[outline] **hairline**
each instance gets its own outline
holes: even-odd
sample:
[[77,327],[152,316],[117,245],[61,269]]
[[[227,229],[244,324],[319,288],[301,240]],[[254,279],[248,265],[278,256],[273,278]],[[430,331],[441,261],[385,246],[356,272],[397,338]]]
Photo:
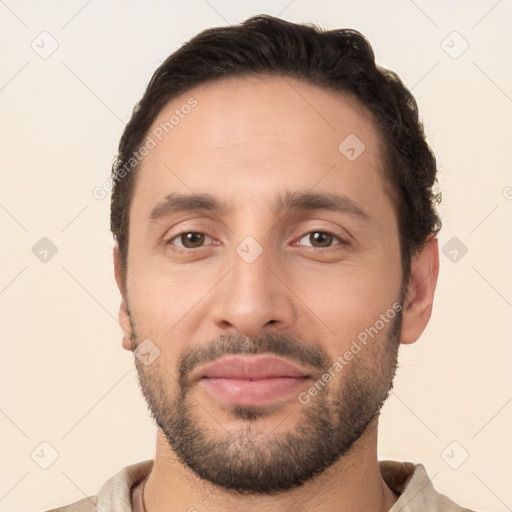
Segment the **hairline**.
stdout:
[[[209,77],[201,81],[185,87],[167,99],[155,114],[150,126],[141,136],[141,141],[145,140],[153,128],[158,118],[169,105],[195,90],[219,83],[234,81],[242,81],[249,78],[254,78],[263,80],[276,77],[289,78],[318,88],[331,93],[341,99],[355,102],[362,111],[357,113],[362,116],[375,128],[377,147],[377,153],[381,160],[382,167],[382,179],[384,191],[391,203],[398,233],[403,280],[408,279],[410,272],[410,261],[411,255],[406,255],[402,233],[399,209],[403,201],[399,191],[392,181],[392,168],[396,151],[378,118],[368,106],[352,91],[345,87],[340,87],[334,83],[330,84],[324,76],[310,76],[298,77],[292,73],[280,70],[265,70],[248,70],[231,72],[224,76]],[[145,156],[131,171],[130,184],[128,188],[128,199],[126,207],[125,244],[126,242],[125,253],[121,252],[121,268],[124,283],[126,287],[128,264],[129,233],[131,212],[139,174],[145,160]],[[379,173],[377,169],[372,170]]]

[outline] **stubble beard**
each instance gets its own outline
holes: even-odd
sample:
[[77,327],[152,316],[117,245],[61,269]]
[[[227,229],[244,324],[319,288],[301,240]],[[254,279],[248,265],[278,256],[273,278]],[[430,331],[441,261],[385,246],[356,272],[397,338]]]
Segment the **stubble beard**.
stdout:
[[[201,414],[206,414],[194,397],[195,387],[191,386],[188,377],[196,365],[228,354],[260,354],[263,353],[299,359],[303,364],[318,368],[319,377],[334,364],[322,348],[309,346],[307,349],[293,338],[273,333],[252,339],[239,336],[220,337],[199,350],[183,353],[178,366],[178,390],[173,397],[169,394],[170,385],[165,383],[168,372],[155,363],[148,367],[135,360],[141,388],[151,414],[177,457],[198,476],[214,485],[239,494],[276,494],[300,486],[323,472],[342,457],[346,456],[377,416],[391,389],[396,367],[402,316],[399,311],[388,327],[386,338],[373,339],[341,370],[341,377],[317,393],[308,404],[301,404],[297,398],[295,407],[298,409],[301,419],[288,431],[263,435],[257,421],[276,413],[271,406],[232,406],[227,409],[232,417],[240,420],[239,428],[228,433],[221,428],[207,429]],[[141,338],[137,336],[132,322],[132,349]],[[276,414],[276,427],[282,419]],[[169,374],[167,382],[174,382]]]

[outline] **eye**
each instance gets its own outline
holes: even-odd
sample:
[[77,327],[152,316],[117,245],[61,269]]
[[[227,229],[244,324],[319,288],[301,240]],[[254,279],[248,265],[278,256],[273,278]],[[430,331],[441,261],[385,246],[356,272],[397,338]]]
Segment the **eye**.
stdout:
[[209,236],[203,233],[195,232],[184,232],[177,235],[170,239],[165,243],[168,245],[175,245],[178,247],[185,249],[193,249],[202,247],[207,239],[212,240]]
[[[339,242],[343,242],[339,237],[332,233],[325,231],[313,231],[303,236],[299,241],[299,245],[304,245],[315,248],[328,248],[332,246],[335,241]],[[305,243],[301,243],[305,240],[308,241]]]

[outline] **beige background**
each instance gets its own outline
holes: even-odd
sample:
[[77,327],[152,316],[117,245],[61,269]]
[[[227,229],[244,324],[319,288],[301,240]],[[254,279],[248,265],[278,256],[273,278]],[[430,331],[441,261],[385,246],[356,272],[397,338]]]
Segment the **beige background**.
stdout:
[[[508,0],[454,1],[269,1],[190,0],[186,2],[28,1],[0,1],[2,64],[0,72],[1,152],[0,218],[2,227],[0,279],[1,334],[0,455],[0,511],[33,511],[56,507],[96,493],[101,485],[123,466],[153,457],[155,429],[140,392],[131,354],[123,350],[116,317],[119,298],[112,273],[109,199],[95,200],[92,190],[106,181],[122,129],[154,69],[169,53],[204,28],[240,21],[260,11],[294,21],[311,21],[327,28],[352,27],[364,32],[374,46],[378,62],[397,71],[416,95],[431,143],[437,154],[444,201],[440,245],[464,243],[468,253],[442,255],[437,297],[430,326],[417,344],[403,348],[395,389],[382,414],[379,457],[423,462],[437,488],[455,500],[480,511],[512,511],[510,427],[512,423],[511,332],[512,285],[511,256],[512,181],[511,170],[512,77],[510,72],[512,2]],[[48,237],[59,251],[44,263],[31,250],[42,237]],[[35,462],[50,464],[53,449],[59,456],[46,470]]]

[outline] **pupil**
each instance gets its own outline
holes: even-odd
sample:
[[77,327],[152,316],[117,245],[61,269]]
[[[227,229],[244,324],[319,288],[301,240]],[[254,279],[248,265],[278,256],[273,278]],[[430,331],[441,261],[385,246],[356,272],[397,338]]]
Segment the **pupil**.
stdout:
[[316,232],[312,234],[312,236],[315,242],[320,244],[323,246],[329,246],[332,238],[332,236],[325,233],[320,232]]
[[193,247],[201,245],[201,244],[203,240],[203,235],[200,233],[187,233],[185,236],[185,240],[184,245],[187,247],[193,246]]

